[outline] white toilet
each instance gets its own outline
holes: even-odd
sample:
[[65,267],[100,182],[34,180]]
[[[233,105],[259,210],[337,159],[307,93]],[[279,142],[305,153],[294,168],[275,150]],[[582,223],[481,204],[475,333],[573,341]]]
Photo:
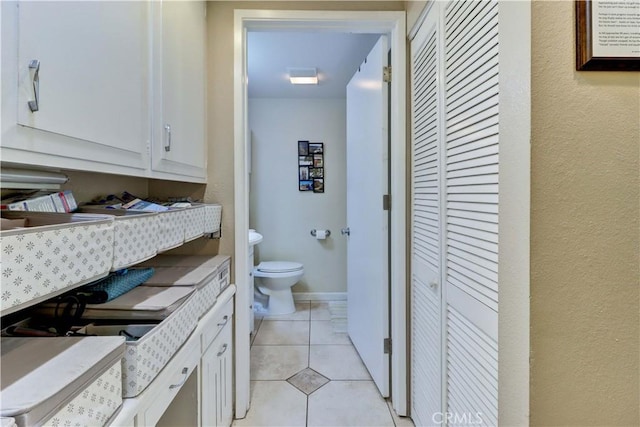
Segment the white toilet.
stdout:
[[303,264],[294,262],[272,261],[262,262],[254,268],[254,274],[255,284],[259,291],[264,294],[269,296],[267,315],[280,315],[294,313],[295,309],[291,288],[303,277],[304,273]]

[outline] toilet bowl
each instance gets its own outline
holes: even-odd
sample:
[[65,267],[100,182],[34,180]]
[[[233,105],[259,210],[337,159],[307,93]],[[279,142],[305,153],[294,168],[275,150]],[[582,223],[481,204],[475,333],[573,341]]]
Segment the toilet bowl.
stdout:
[[275,315],[289,314],[295,312],[295,308],[291,288],[303,277],[304,273],[303,264],[294,262],[270,261],[268,262],[262,262],[254,268],[254,274],[255,284],[258,290],[262,293],[269,296],[269,300],[266,314]]

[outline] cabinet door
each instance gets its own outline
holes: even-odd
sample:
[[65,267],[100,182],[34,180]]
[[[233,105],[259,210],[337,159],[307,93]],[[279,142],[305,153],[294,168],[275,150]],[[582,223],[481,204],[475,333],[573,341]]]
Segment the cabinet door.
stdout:
[[[192,336],[167,364],[149,386],[138,398],[141,402],[136,419],[136,425],[141,426],[172,425],[193,425],[193,419],[198,417],[193,414],[194,409],[197,413],[197,387],[198,363],[200,359],[201,350],[199,339]],[[172,403],[178,398],[175,405]]]
[[[128,168],[137,169],[129,173],[143,175],[149,166],[147,147],[150,138],[149,95],[149,4],[145,2],[37,2],[26,1],[3,4],[3,70],[2,74],[3,96],[3,125],[2,144],[4,161],[91,170],[120,172]],[[12,104],[5,104],[5,97],[13,99]],[[10,51],[5,57],[5,47]]]
[[154,11],[155,38],[154,43],[154,106],[152,167],[156,177],[167,177],[163,173],[206,179],[205,111],[206,88],[205,81],[206,73],[205,50],[206,25],[205,16],[206,4],[199,1],[166,1],[153,3]]
[[220,338],[223,342],[223,345],[218,353],[218,363],[221,379],[219,393],[219,416],[217,425],[227,427],[231,425],[233,417],[233,352],[232,329],[231,325],[227,325],[221,334]]
[[232,324],[228,323],[204,353],[201,362],[201,409],[202,419],[201,426],[230,426],[232,421],[233,392],[232,374],[233,358],[232,335]]

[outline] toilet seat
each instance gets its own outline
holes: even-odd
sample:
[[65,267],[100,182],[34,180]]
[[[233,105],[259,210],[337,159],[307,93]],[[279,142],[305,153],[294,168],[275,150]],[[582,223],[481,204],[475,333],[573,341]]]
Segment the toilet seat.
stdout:
[[263,273],[288,273],[300,271],[303,269],[303,264],[294,262],[276,261],[267,261],[265,262],[261,262],[256,268],[257,271]]

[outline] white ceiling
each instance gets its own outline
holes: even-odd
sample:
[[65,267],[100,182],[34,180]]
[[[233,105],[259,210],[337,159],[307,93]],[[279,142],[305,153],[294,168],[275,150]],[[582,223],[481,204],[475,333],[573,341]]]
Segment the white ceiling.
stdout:
[[[379,37],[377,34],[364,34],[321,32],[249,32],[248,37],[248,54],[249,98],[346,98],[346,85],[368,54]],[[291,85],[288,81],[287,68],[317,68],[319,80],[318,85]]]

